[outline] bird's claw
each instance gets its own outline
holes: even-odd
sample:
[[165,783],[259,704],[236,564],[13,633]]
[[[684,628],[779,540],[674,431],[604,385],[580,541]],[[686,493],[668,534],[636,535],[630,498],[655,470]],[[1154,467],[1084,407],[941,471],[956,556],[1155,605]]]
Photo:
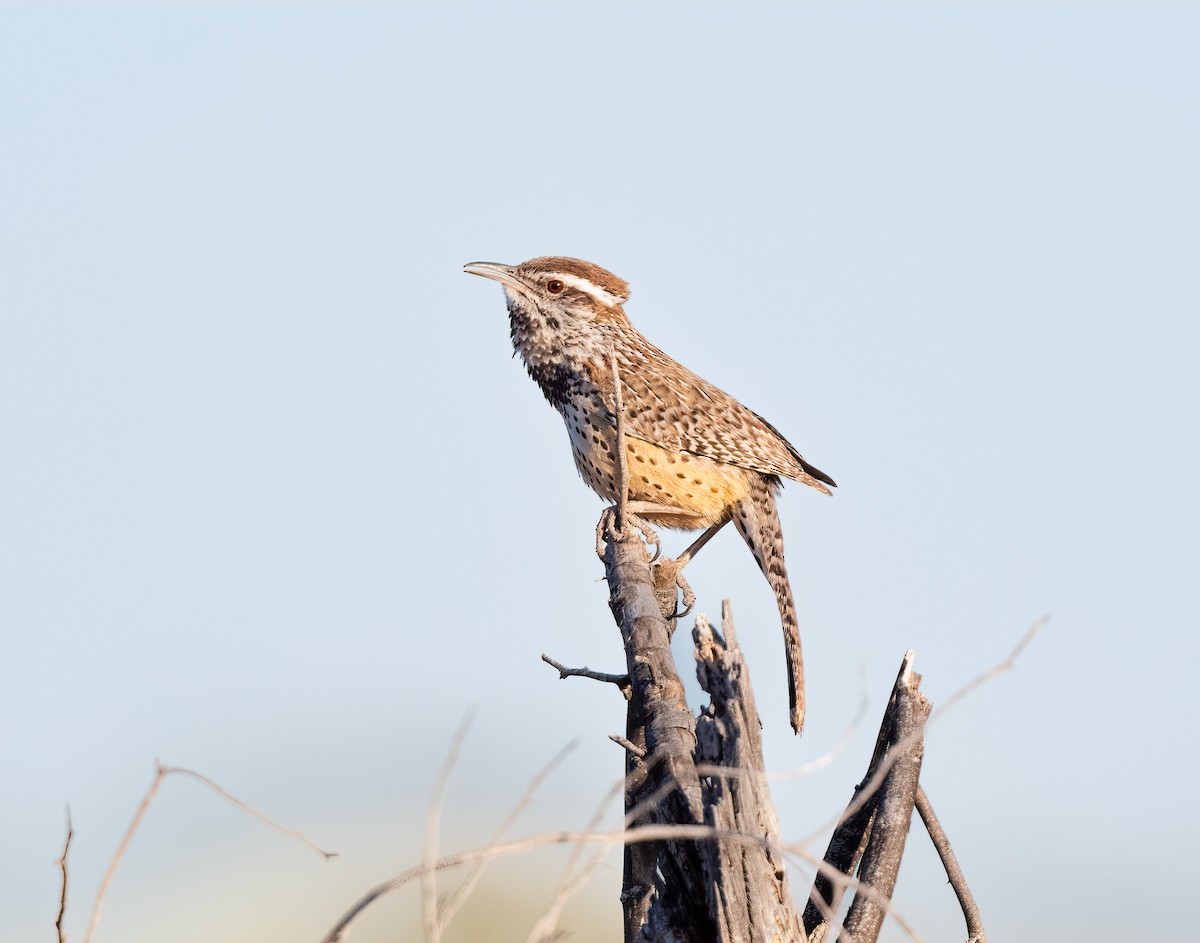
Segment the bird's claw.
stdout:
[[682,573],[682,569],[674,575],[676,584],[681,593],[684,608],[681,612],[676,605],[675,611],[671,617],[672,621],[685,617],[691,613],[696,603],[696,596]]
[[618,539],[624,536],[632,536],[635,532],[640,533],[647,543],[653,545],[653,551],[650,562],[652,564],[659,559],[661,552],[661,542],[657,534],[645,520],[627,511],[625,515],[625,529],[623,534],[619,531],[617,523],[618,518],[617,509],[614,505],[605,509],[600,516],[596,531],[596,553],[603,560],[605,556],[606,542],[610,539]]

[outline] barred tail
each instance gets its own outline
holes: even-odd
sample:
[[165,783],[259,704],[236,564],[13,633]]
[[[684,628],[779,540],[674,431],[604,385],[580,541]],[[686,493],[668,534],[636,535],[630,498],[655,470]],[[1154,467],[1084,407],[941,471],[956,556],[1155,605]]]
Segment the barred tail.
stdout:
[[769,478],[758,478],[749,494],[735,506],[732,518],[737,529],[749,547],[775,594],[783,630],[788,671],[791,724],[797,735],[802,731],[805,717],[805,694],[803,660],[797,615],[784,561],[783,535]]

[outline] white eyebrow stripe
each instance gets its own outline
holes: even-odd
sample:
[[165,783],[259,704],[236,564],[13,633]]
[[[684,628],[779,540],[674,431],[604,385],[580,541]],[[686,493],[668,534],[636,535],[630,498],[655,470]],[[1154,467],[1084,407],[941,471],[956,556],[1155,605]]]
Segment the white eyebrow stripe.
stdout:
[[618,307],[623,303],[623,299],[611,293],[592,282],[579,276],[563,273],[553,273],[553,277],[557,278],[567,286],[575,289],[591,297],[595,300],[609,307]]

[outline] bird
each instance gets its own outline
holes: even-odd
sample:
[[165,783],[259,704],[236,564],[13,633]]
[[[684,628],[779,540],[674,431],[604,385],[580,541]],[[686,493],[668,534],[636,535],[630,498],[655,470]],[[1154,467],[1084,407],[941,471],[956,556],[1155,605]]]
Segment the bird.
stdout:
[[835,480],[808,462],[773,425],[728,394],[702,379],[647,340],[633,325],[623,309],[630,295],[628,282],[595,264],[566,256],[542,256],[514,265],[486,262],[466,263],[464,272],[500,282],[506,299],[512,344],[532,379],[565,422],[576,466],[585,483],[606,500],[618,502],[617,384],[619,380],[628,478],[628,511],[649,522],[673,529],[705,531],[678,560],[685,563],[726,524],[732,520],[774,592],[783,631],[788,672],[790,723],[797,735],[802,731],[806,712],[802,648],[795,603],[784,560],[783,534],[775,500],[784,479],[795,480],[829,496]]

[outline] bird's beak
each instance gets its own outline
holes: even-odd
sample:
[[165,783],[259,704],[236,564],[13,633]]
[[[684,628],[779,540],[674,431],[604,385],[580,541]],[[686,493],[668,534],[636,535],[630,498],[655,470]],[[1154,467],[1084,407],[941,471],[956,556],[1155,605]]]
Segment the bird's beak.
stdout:
[[475,262],[464,265],[463,269],[465,273],[474,274],[500,282],[505,287],[524,292],[525,286],[516,274],[514,267],[498,263],[484,262]]

